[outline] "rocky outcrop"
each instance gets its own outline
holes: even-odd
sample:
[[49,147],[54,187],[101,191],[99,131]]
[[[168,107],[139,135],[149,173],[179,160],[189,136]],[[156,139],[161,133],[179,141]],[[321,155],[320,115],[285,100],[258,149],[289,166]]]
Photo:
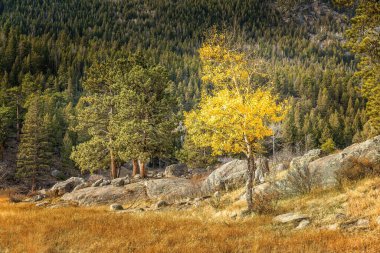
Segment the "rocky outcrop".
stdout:
[[321,182],[322,186],[334,186],[337,182],[336,178],[336,174],[339,170],[352,168],[361,164],[365,166],[379,166],[380,162],[380,135],[364,142],[352,145],[348,147],[341,152],[324,157],[311,162],[308,167],[312,175],[318,173],[322,181]]
[[66,193],[73,191],[74,188],[79,185],[85,183],[85,180],[82,178],[76,177],[72,177],[67,180],[62,182],[60,182],[56,183],[50,190],[51,193],[57,196],[60,196]]
[[[209,191],[226,190],[244,186],[246,181],[247,164],[247,160],[236,160],[236,159],[221,166],[217,169],[212,172],[205,180],[202,185],[202,190]],[[265,183],[265,177],[269,172],[268,159],[264,157],[255,160],[256,168],[255,177],[255,181],[261,183]]]
[[121,187],[125,185],[130,183],[130,181],[128,177],[123,177],[125,178],[117,178],[112,180],[111,183],[114,186]]
[[186,164],[172,164],[174,165],[167,166],[164,173],[165,177],[180,177],[185,175],[188,173],[188,169]]
[[292,170],[307,168],[310,163],[311,162],[321,157],[322,151],[319,149],[314,149],[307,152],[307,153],[302,156],[297,157],[293,158],[290,164],[289,169]]
[[150,180],[145,182],[146,191],[149,198],[153,199],[168,198],[181,198],[193,195],[197,191],[200,189],[189,180],[180,178],[165,178],[163,179]]
[[118,203],[122,204],[126,204],[137,200],[156,199],[185,198],[194,195],[199,192],[200,187],[197,186],[189,180],[180,178],[165,178],[163,179],[158,179],[135,183],[132,183],[122,186],[116,183],[104,186],[88,187],[76,190],[70,193],[63,195],[61,199],[65,201],[77,202],[80,205],[90,205]]
[[241,186],[243,186],[246,180],[247,162],[246,160],[234,160],[223,165],[211,173],[205,180],[202,185],[202,189],[210,191],[215,191],[221,189],[231,188],[235,188]]
[[63,195],[61,199],[65,201],[69,201],[78,203],[80,205],[112,204],[116,202],[121,204],[131,202],[138,200],[143,200],[148,198],[145,192],[145,188],[143,184],[137,183],[129,184],[123,187],[119,187],[111,185],[100,187],[89,187],[85,188]]

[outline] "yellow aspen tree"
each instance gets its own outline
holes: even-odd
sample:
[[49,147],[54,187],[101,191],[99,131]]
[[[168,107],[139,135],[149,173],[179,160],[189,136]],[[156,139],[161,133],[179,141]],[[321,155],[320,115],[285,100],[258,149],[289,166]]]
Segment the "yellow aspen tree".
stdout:
[[263,148],[260,144],[263,139],[272,135],[271,124],[282,121],[286,110],[286,102],[279,102],[279,98],[268,85],[268,76],[263,73],[261,60],[256,61],[247,54],[229,45],[229,41],[225,34],[213,34],[204,44],[199,51],[203,69],[203,81],[213,84],[213,89],[210,95],[204,94],[198,107],[185,115],[185,123],[188,134],[194,143],[200,147],[211,147],[214,155],[231,154],[245,154],[248,164],[246,189],[248,212],[253,210],[252,190],[254,174],[256,169],[255,162],[255,155]]

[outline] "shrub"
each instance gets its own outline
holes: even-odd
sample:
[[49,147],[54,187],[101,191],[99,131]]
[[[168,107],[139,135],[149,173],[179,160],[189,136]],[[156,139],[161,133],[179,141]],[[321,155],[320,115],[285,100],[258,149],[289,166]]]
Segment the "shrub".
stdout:
[[254,194],[253,199],[253,210],[255,213],[262,214],[271,214],[273,213],[277,210],[277,206],[279,198],[279,192],[276,190],[272,190],[268,191],[265,191]]
[[336,148],[335,147],[335,141],[334,143],[333,139],[329,138],[322,144],[321,149],[325,154],[329,154],[333,152]]
[[306,166],[290,170],[286,178],[280,186],[279,186],[283,192],[293,195],[306,194],[311,192],[313,188],[317,187],[321,182],[321,175],[316,171],[313,173],[311,173],[306,164]]
[[336,179],[338,183],[338,184],[341,188],[346,182],[355,182],[360,180],[368,176],[379,176],[380,174],[380,164],[375,164],[369,160],[365,158],[351,158],[346,166],[342,168],[336,172]]

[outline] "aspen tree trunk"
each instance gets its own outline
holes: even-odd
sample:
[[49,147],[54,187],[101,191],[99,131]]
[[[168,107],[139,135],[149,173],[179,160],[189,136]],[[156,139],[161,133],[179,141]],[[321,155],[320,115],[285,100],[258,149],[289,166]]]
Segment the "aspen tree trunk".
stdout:
[[117,168],[113,152],[111,149],[110,154],[110,164],[111,174],[111,178],[113,179],[117,178],[118,174]]
[[138,165],[139,167],[138,162],[136,159],[133,159],[132,162],[133,166],[133,170],[132,175],[133,176],[137,175],[138,171]]
[[248,207],[248,211],[252,212],[253,208],[253,184],[256,167],[253,155],[251,153],[247,158],[248,167],[247,168],[247,173],[246,192],[246,199]]
[[247,159],[247,172],[246,193],[246,199],[249,213],[253,211],[253,186],[256,168],[253,150],[251,143],[248,139],[246,135],[244,135],[244,139],[246,144],[247,152],[246,151]]
[[140,174],[141,178],[145,178],[146,175],[145,164],[144,162],[140,160],[139,162],[140,170]]

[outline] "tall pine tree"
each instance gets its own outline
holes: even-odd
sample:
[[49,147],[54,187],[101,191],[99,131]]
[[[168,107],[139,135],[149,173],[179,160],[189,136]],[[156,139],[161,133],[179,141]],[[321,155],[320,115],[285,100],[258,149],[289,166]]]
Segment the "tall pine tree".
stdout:
[[17,176],[28,182],[31,186],[32,191],[34,191],[38,183],[38,179],[50,168],[51,164],[52,147],[49,141],[49,130],[51,122],[48,115],[42,115],[42,104],[40,95],[33,95],[30,101],[22,130],[21,139],[18,152],[17,161]]

